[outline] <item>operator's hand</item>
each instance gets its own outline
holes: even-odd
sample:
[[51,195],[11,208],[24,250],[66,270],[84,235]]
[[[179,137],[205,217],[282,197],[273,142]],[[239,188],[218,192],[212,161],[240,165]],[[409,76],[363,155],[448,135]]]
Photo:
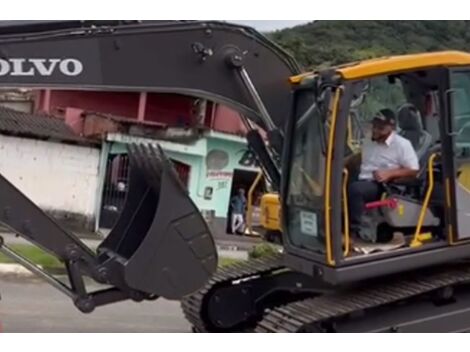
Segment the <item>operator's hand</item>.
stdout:
[[375,180],[378,182],[384,183],[388,182],[393,178],[393,174],[391,170],[375,170],[373,174]]

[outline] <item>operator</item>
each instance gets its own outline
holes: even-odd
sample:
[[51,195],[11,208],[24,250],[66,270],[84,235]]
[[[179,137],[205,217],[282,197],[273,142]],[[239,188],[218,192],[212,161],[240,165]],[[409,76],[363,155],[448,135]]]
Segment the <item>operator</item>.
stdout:
[[362,218],[366,203],[379,200],[384,190],[383,184],[389,182],[399,179],[406,179],[415,178],[419,170],[419,164],[417,155],[410,141],[402,137],[395,132],[396,124],[396,120],[394,112],[389,109],[381,109],[374,117],[372,121],[372,129],[371,138],[364,141],[361,152],[350,157],[346,161],[347,167],[352,163],[360,163],[360,169],[358,180],[351,183],[349,187],[348,205],[350,224],[350,231],[352,238],[361,238]]

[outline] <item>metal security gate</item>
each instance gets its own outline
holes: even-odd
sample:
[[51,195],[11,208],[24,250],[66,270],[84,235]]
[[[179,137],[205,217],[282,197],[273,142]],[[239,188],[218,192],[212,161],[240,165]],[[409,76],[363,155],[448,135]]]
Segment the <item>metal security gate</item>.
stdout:
[[[99,227],[103,229],[111,229],[117,220],[124,206],[127,194],[128,186],[129,160],[127,154],[116,154],[108,156],[105,178],[103,189],[103,193],[99,223]],[[171,160],[181,180],[186,187],[188,187],[191,166],[174,160]]]
[[109,229],[113,227],[118,218],[126,199],[128,182],[129,160],[127,154],[118,154],[114,155],[109,155],[107,162],[104,186],[103,189],[102,205],[99,224],[100,228],[105,228]]
[[173,160],[170,159],[172,162],[175,169],[178,174],[180,179],[184,185],[188,188],[189,182],[190,171],[191,167],[189,165]]

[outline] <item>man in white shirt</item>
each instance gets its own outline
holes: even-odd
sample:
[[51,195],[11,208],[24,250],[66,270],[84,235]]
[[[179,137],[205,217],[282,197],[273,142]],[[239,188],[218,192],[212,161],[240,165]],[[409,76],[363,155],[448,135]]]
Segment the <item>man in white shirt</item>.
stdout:
[[366,140],[362,147],[361,154],[357,155],[361,157],[361,166],[358,181],[352,182],[349,187],[349,206],[350,230],[352,235],[356,237],[360,237],[361,223],[362,216],[365,208],[365,204],[379,199],[384,190],[383,184],[397,179],[406,178],[415,178],[419,170],[419,164],[417,155],[410,141],[395,133],[396,121],[394,112],[389,109],[381,109],[372,120],[372,133],[371,140]]

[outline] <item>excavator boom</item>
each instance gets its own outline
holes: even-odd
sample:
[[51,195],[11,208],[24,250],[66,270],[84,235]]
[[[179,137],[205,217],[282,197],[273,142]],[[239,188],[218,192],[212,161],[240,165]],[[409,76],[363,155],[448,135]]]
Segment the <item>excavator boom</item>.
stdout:
[[220,22],[179,21],[151,21],[134,24],[124,24],[101,21],[95,24],[91,20],[80,25],[76,21],[52,22],[17,26],[0,24],[0,84],[5,87],[45,87],[67,89],[84,89],[118,91],[139,91],[173,93],[205,98],[232,107],[265,128],[259,107],[246,89],[238,68],[245,69],[268,113],[276,126],[282,126],[289,111],[291,88],[287,78],[301,71],[293,58],[252,28]]
[[[291,90],[288,77],[301,72],[292,58],[269,40],[250,28],[221,22],[178,21],[4,21],[0,23],[0,86],[17,87],[109,91],[176,93],[206,99],[229,106],[241,113],[250,129],[249,142],[271,179],[278,185],[280,177],[275,151],[267,150],[254,124],[268,131],[272,141],[277,141],[277,158],[280,152],[284,122],[288,114]],[[131,145],[128,152],[131,164],[129,191],[124,209],[114,228],[95,253],[88,248],[73,234],[63,229],[9,182],[0,175],[0,221],[25,238],[62,260],[67,270],[70,281],[68,285],[56,279],[24,258],[0,241],[0,250],[42,277],[62,292],[70,296],[81,311],[90,312],[97,306],[130,298],[136,300],[153,299],[159,296],[171,299],[178,299],[195,291],[204,285],[217,268],[217,256],[214,241],[204,220],[177,177],[170,162],[159,147],[147,145]],[[85,275],[110,288],[88,293],[83,280]]]

